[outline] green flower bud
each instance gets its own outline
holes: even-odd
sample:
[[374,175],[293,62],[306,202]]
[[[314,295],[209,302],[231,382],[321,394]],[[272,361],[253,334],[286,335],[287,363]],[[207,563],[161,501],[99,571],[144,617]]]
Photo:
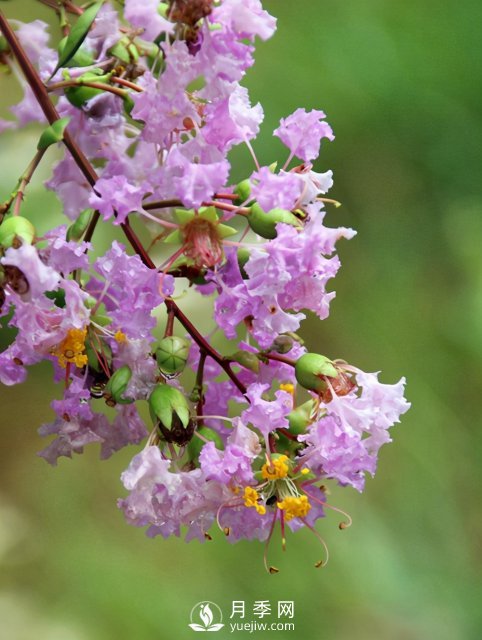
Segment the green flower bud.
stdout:
[[289,422],[289,431],[297,435],[305,432],[306,428],[312,421],[311,416],[314,406],[314,401],[311,399],[298,407],[288,414],[287,418]]
[[35,228],[28,219],[20,216],[13,216],[4,220],[0,226],[0,245],[7,248],[17,245],[20,243],[32,244],[33,240],[35,237]]
[[238,184],[234,190],[234,192],[238,197],[234,202],[235,206],[240,206],[248,201],[251,193],[251,184],[249,179],[245,179]]
[[187,339],[174,336],[168,336],[161,340],[155,354],[157,362],[162,373],[170,375],[180,373],[185,367],[187,361],[191,342]]
[[105,386],[104,394],[107,404],[111,405],[116,404],[130,404],[134,402],[134,400],[130,398],[124,398],[123,395],[132,376],[132,372],[129,366],[125,365],[115,371]]
[[301,227],[301,224],[294,214],[287,210],[276,208],[266,212],[256,203],[251,206],[249,215],[246,217],[249,225],[253,231],[262,237],[268,239],[273,239],[277,236],[276,225],[281,222],[296,227]]
[[104,83],[108,82],[110,78],[110,74],[99,75],[93,71],[84,74],[78,78],[79,85],[67,88],[65,91],[65,95],[71,104],[77,107],[81,107],[90,99],[104,92],[103,89],[89,87],[87,86],[82,86],[81,81],[90,82]]
[[322,393],[326,388],[326,384],[322,377],[325,376],[336,378],[338,373],[331,360],[324,356],[313,353],[306,353],[297,360],[295,367],[295,375],[298,383],[306,389]]
[[260,363],[259,359],[256,354],[248,351],[239,350],[230,356],[229,355],[229,359],[239,363],[245,368],[257,373],[259,372]]
[[92,209],[85,209],[78,217],[73,224],[69,226],[67,230],[66,237],[67,241],[79,241],[83,236],[86,231],[92,215],[93,211]]
[[[214,442],[216,448],[222,450],[223,448],[223,442],[219,434],[214,430],[205,426],[201,426],[197,431],[201,435],[207,440]],[[199,438],[195,437],[189,442],[187,450],[191,460],[197,460],[201,451],[202,447],[204,446],[205,442]]]
[[287,335],[281,335],[276,338],[271,346],[270,350],[280,354],[285,354],[290,352],[293,346],[294,342],[293,338]]
[[168,3],[164,2],[161,2],[158,6],[157,10],[160,16],[167,19],[169,11],[169,7]]
[[196,426],[194,421],[190,420],[190,411],[185,396],[177,389],[166,384],[161,384],[156,386],[149,398],[149,404],[151,416],[154,422],[157,422],[160,431],[167,442],[173,442],[181,446],[186,445],[192,438]]
[[184,428],[187,428],[190,418],[190,411],[185,396],[177,388],[164,384],[158,384],[149,397],[149,407],[153,421],[159,420],[163,426],[169,429],[173,426],[174,417],[177,417],[180,421]]

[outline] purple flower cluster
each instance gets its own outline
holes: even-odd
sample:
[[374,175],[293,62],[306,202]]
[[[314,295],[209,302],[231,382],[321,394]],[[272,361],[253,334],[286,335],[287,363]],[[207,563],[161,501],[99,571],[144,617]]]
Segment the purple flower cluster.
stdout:
[[[25,381],[28,366],[48,360],[62,397],[51,402],[56,419],[40,428],[40,436],[54,436],[40,455],[52,464],[97,442],[103,459],[125,446],[148,440],[121,477],[128,496],[118,502],[128,522],[154,535],[210,539],[209,529],[216,523],[232,543],[241,539],[269,540],[278,521],[282,531],[314,526],[332,505],[327,501],[327,479],[363,491],[366,474],[374,475],[379,448],[391,440],[389,430],[409,407],[404,397],[404,379],[391,386],[343,361],[308,352],[297,332],[308,311],[325,320],[335,293],[330,286],[340,267],[335,244],[356,234],[351,228],[325,226],[326,207],[340,204],[324,196],[333,186],[332,171],[314,171],[323,140],[335,139],[323,111],[299,109],[282,119],[273,133],[287,148],[279,163],[260,167],[254,147],[265,115],[261,104],[253,104],[241,80],[252,65],[255,41],[272,37],[277,23],[258,0],[125,0],[122,17],[107,0],[84,30],[71,29],[74,20],[86,20],[67,13],[66,39],[52,46],[45,22],[13,23],[14,30],[0,17],[7,45],[0,53],[5,65],[30,71],[22,82],[23,98],[11,108],[15,121],[0,121],[0,132],[49,119],[33,160],[0,210],[0,314],[15,331],[15,339],[0,355],[0,382],[8,386]],[[50,229],[42,238],[22,213],[23,194],[47,147],[63,140],[67,144],[46,185],[60,198],[69,225]],[[119,227],[134,251],[115,240],[107,251],[93,258],[96,225],[101,219]],[[231,149],[246,146],[255,164],[240,183],[231,180]],[[206,337],[197,327],[197,316],[212,302],[212,332]],[[213,344],[217,327],[224,333],[223,354]],[[149,407],[149,426],[141,416],[143,404]],[[193,310],[190,318],[180,307]]]

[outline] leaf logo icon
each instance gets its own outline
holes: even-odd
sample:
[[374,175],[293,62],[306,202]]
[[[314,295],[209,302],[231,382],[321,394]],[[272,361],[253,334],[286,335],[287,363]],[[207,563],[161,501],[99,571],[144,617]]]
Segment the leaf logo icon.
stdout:
[[199,614],[201,619],[203,623],[206,628],[210,627],[213,621],[213,614],[208,602],[205,604],[201,605]]
[[[220,629],[225,626],[222,623],[222,612],[218,605],[212,602],[205,601],[197,604],[191,611],[191,624],[188,626],[195,631],[209,632],[221,630]],[[195,620],[197,617],[202,621],[202,625],[193,621],[193,616]],[[219,622],[213,622],[216,618]],[[212,611],[214,607],[215,612]]]

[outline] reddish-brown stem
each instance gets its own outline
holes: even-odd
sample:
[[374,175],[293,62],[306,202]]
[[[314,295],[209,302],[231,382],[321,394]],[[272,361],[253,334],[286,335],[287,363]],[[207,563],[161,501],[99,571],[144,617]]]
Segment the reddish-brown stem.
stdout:
[[281,355],[272,353],[264,353],[264,352],[261,354],[263,358],[265,358],[269,360],[277,361],[288,365],[294,367],[296,366],[296,361]]
[[164,337],[169,337],[173,335],[173,331],[175,316],[174,310],[173,309],[169,309],[167,315],[167,319]]
[[204,349],[208,354],[226,373],[238,389],[243,395],[246,393],[246,388],[241,382],[231,368],[230,362],[226,360],[215,350],[211,346],[199,332],[196,328],[180,309],[173,300],[167,298],[165,302],[168,310],[173,309],[176,317],[202,350]]
[[137,92],[143,92],[144,90],[143,88],[136,84],[123,78],[122,78],[115,76],[111,78],[111,81],[131,89]]
[[[63,3],[63,7],[67,12],[78,16],[82,15],[83,11],[81,8],[76,6],[72,3],[67,1]],[[59,4],[57,0],[37,0],[47,6],[59,12]]]
[[[3,13],[0,10],[0,28],[19,64],[38,102],[50,124],[60,119],[59,115],[48,94],[46,89]],[[207,341],[180,309],[174,301],[166,298],[165,302],[168,312],[171,311],[199,346],[203,350],[221,367],[243,395],[246,393],[246,388],[231,369],[230,363],[223,358]],[[69,133],[65,130],[63,140],[77,165],[88,182],[93,188],[98,179],[97,173]],[[134,250],[148,268],[155,269],[155,265],[130,225],[128,219],[120,225]],[[99,217],[99,212],[95,211],[85,236],[90,239]]]
[[283,428],[279,428],[278,430],[277,428],[277,432],[283,435],[290,440],[294,441],[298,441],[297,436],[293,434],[287,429]]
[[[2,12],[0,10],[0,28],[19,64],[38,102],[50,124],[60,119],[59,115],[49,96],[45,87],[18,40],[13,30]],[[62,140],[90,186],[94,187],[98,179],[97,173],[66,129]],[[126,219],[126,221],[120,225],[135,251],[149,268],[155,268],[155,266]],[[88,232],[90,239],[99,218],[99,213],[95,212],[91,221]]]
[[92,238],[99,219],[100,217],[100,212],[97,210],[95,210],[92,215],[89,225],[84,235],[84,236],[83,240],[86,242],[90,242]]
[[240,197],[239,196],[235,194],[225,193],[217,193],[213,195],[215,199],[226,200],[236,200]]
[[[196,377],[196,381],[195,388],[199,394],[199,399],[197,403],[196,410],[196,414],[198,418],[201,418],[203,413],[204,398],[203,393],[204,369],[205,361],[207,356],[207,352],[201,348],[200,357]],[[202,426],[203,423],[201,419],[198,423],[198,428]]]
[[177,206],[182,207],[183,205],[182,201],[178,199],[168,199],[170,200],[155,201],[143,203],[142,208],[147,211],[152,210],[175,207]]
[[250,209],[247,207],[238,207],[234,205],[225,203],[221,203],[216,201],[209,201],[203,202],[203,206],[211,207],[215,207],[219,209],[224,211],[236,213],[236,214],[245,216],[250,213]]
[[112,93],[123,98],[129,94],[124,90],[105,83],[85,81],[80,79],[75,79],[73,80],[68,80],[59,82],[46,86],[48,92],[52,92],[61,89],[83,86],[88,87],[93,89],[97,89]]
[[[176,207],[176,206],[180,207],[184,206],[182,201],[178,199],[170,199],[168,200],[164,200],[148,202],[143,204],[143,209],[147,211],[165,208]],[[239,207],[229,204],[216,201],[207,201],[202,203],[202,206],[209,207],[213,207],[230,212],[233,212],[242,215],[247,215],[249,212],[249,208],[245,207]],[[221,194],[221,196],[215,196],[224,198],[226,194]]]
[[10,197],[2,206],[2,214],[9,210],[13,202],[14,204],[13,215],[15,216],[19,215],[22,202],[24,198],[25,190],[28,185],[46,150],[47,149],[38,150],[25,171],[19,179],[18,185]]

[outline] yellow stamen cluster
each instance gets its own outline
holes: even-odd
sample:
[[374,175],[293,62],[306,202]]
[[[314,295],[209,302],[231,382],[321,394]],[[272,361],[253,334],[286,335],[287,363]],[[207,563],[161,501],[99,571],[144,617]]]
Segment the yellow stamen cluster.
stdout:
[[311,505],[308,500],[307,496],[301,496],[297,497],[293,496],[286,496],[281,502],[277,502],[277,507],[285,512],[285,519],[288,521],[295,517],[305,517],[311,509]]
[[287,477],[289,471],[289,467],[287,463],[289,457],[285,455],[281,455],[278,457],[273,459],[268,463],[264,464],[261,470],[262,477],[267,480],[276,480],[281,479]]
[[114,335],[114,339],[119,343],[125,343],[127,340],[127,336],[122,331],[118,330]]
[[282,383],[281,385],[280,383],[279,389],[288,393],[293,396],[294,394],[295,388],[293,384],[291,383]]
[[257,503],[260,497],[257,491],[253,487],[247,486],[244,491],[244,503],[246,507],[254,507],[259,514],[263,516],[266,512],[266,509],[264,505]]
[[86,365],[88,361],[87,355],[85,353],[85,341],[87,333],[87,329],[78,329],[74,328],[68,330],[67,334],[63,341],[52,351],[52,354],[57,357],[60,365],[64,368],[66,367],[67,363],[71,363],[80,368]]

